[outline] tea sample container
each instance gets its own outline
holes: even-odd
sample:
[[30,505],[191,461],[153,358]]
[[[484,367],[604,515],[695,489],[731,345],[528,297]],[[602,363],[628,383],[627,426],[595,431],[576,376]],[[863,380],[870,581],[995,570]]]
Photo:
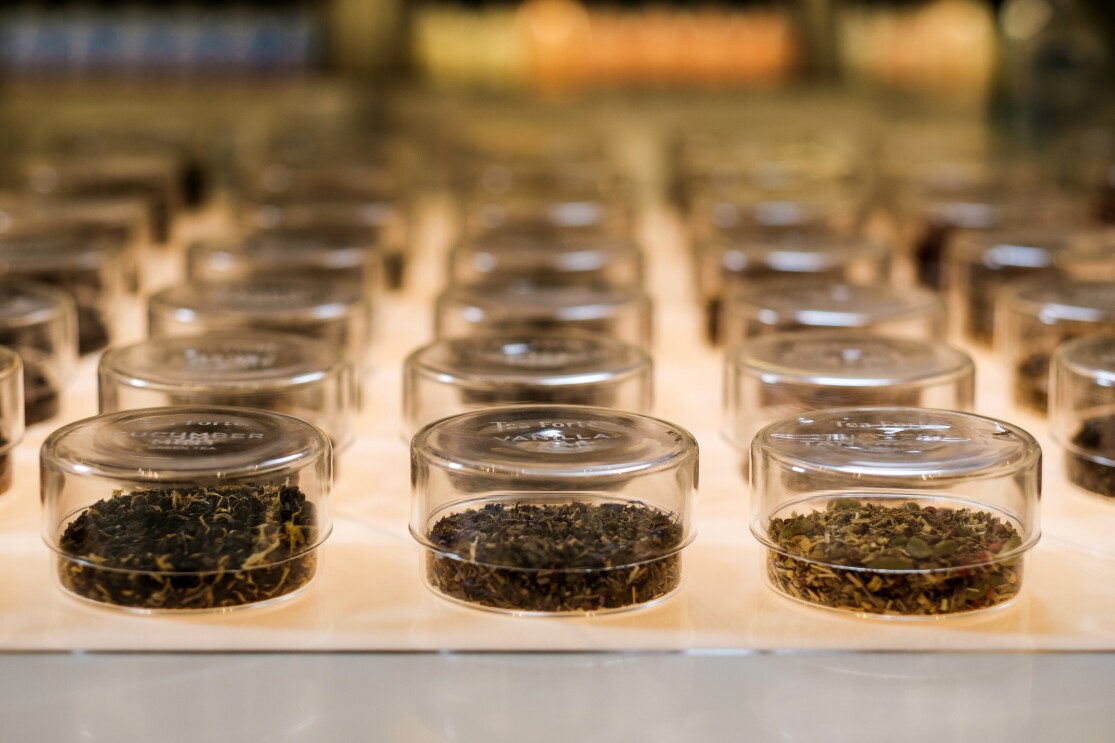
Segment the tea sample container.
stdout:
[[352,368],[335,345],[319,340],[277,332],[244,330],[240,331],[218,331],[197,336],[159,338],[110,349],[103,354],[98,369],[99,409],[101,413],[160,406],[224,406],[260,409],[287,414],[311,422],[324,431],[339,454],[354,438],[355,384]]
[[1052,356],[1050,400],[1050,426],[1053,439],[1063,449],[1066,475],[1070,483],[1088,493],[1115,499],[1115,334],[1085,336],[1067,341],[1058,346]]
[[932,340],[943,339],[947,329],[944,302],[928,290],[885,283],[862,285],[822,282],[807,282],[785,286],[757,286],[738,291],[727,299],[723,321],[723,338],[725,346],[730,347],[739,342],[760,335],[810,329],[863,329],[879,335],[902,338]]
[[908,406],[968,410],[973,406],[975,365],[962,351],[931,341],[880,337],[860,330],[781,333],[754,338],[733,348],[726,359],[724,392],[725,436],[745,460],[755,432],[778,418],[812,410],[852,406]]
[[719,342],[724,301],[736,291],[753,286],[767,286],[776,281],[787,284],[803,281],[860,284],[885,282],[889,274],[889,248],[883,243],[825,232],[792,233],[773,240],[743,236],[704,242],[697,246],[697,290],[706,315],[706,331],[710,341]]
[[868,616],[903,617],[938,617],[1003,607],[1015,599],[1022,590],[1026,553],[1039,540],[1040,447],[1030,434],[1011,424],[966,413],[931,409],[898,407],[832,409],[785,417],[759,431],[751,447],[751,531],[766,548],[766,577],[772,589],[806,604]]
[[218,331],[249,329],[281,331],[318,339],[337,346],[359,375],[367,371],[371,331],[371,301],[361,289],[347,282],[332,282],[292,279],[260,279],[242,281],[198,282],[171,287],[151,296],[148,309],[150,337],[197,335]]
[[643,278],[643,259],[641,251],[633,241],[603,237],[587,237],[548,239],[526,234],[512,233],[464,242],[453,249],[449,257],[449,283],[458,285],[494,281],[510,281],[518,279],[581,281],[628,286],[640,286]]
[[438,340],[415,351],[405,361],[403,401],[404,433],[408,438],[427,423],[462,412],[498,405],[534,403],[599,406],[641,413],[650,411],[652,400],[652,364],[650,356],[640,348],[602,336],[573,334],[542,336],[507,334]]
[[318,548],[332,530],[328,506],[332,475],[331,446],[325,434],[306,421],[266,411],[214,407],[147,408],[102,415],[72,423],[52,433],[41,447],[43,537],[54,554],[55,577],[62,588],[76,597],[103,605],[141,611],[222,611],[285,600],[307,587],[318,570]]
[[1057,274],[1057,256],[1069,246],[1071,233],[1066,230],[1024,230],[1020,231],[992,231],[959,235],[950,246],[947,259],[948,263],[949,309],[960,333],[969,340],[984,345],[991,345],[997,332],[995,319],[997,294],[1009,281]]
[[652,328],[651,299],[640,288],[594,284],[524,281],[488,282],[471,285],[450,287],[437,298],[435,309],[435,335],[440,339],[493,333],[546,334],[581,332],[601,334],[641,347],[650,346]]
[[20,356],[10,349],[0,346],[0,494],[7,492],[12,483],[12,472],[11,451],[23,439],[24,427],[23,367]]
[[1061,342],[1077,336],[1115,333],[1115,281],[1084,281],[1061,278],[1050,278],[1013,285],[1002,292],[997,310],[1001,317],[1000,328],[1002,353],[1009,364],[1013,377],[1014,403],[1042,414],[1046,412],[1049,400],[1050,356]]
[[187,250],[186,273],[191,281],[226,281],[298,278],[351,283],[363,291],[378,295],[385,287],[385,253],[376,246],[374,238],[357,231],[337,231],[317,230],[303,231],[278,230],[249,235],[240,240],[195,242]]
[[578,614],[614,611],[652,604],[674,593],[681,581],[681,551],[694,537],[691,513],[697,482],[698,453],[695,440],[683,429],[654,418],[594,407],[523,405],[469,412],[432,423],[416,433],[411,444],[413,498],[410,532],[425,550],[425,580],[432,592],[453,600],[478,607],[520,614]]
[[34,281],[57,286],[73,296],[77,311],[79,351],[83,354],[101,350],[110,343],[128,277],[120,241],[107,236],[84,236],[80,234],[28,234],[0,233],[0,278],[17,281]]
[[63,290],[42,283],[0,281],[0,344],[16,352],[22,359],[23,379],[24,419],[27,425],[37,424],[54,417],[60,410],[62,389],[72,373],[78,358],[77,315],[72,298]]
[[30,159],[15,166],[20,181],[32,191],[39,194],[72,199],[99,199],[123,197],[141,197],[147,205],[155,243],[166,244],[170,239],[176,216],[182,202],[174,158],[159,156],[106,155],[102,157],[53,157]]

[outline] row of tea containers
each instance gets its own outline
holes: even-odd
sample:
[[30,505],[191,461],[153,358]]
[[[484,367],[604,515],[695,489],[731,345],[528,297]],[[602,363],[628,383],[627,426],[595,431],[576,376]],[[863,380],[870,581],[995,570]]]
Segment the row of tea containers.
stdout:
[[[637,413],[649,405],[649,301],[639,287],[642,260],[628,233],[631,205],[604,208],[596,194],[616,180],[609,169],[573,151],[519,152],[513,139],[493,159],[483,147],[463,149],[456,187],[466,240],[452,252],[449,287],[438,300],[438,341],[408,358],[404,398],[415,488],[412,533],[427,549],[426,582],[440,594],[474,605],[523,613],[597,612],[646,605],[670,595],[680,583],[680,552],[693,538],[692,499],[696,486],[696,444],[684,429]],[[829,336],[813,351],[802,341],[771,335],[787,349],[771,353],[854,366],[915,361],[929,371],[911,387],[886,376],[870,385],[893,409],[797,412],[794,403],[818,407],[812,393],[793,389],[794,381],[739,397],[790,412],[752,438],[753,531],[769,549],[767,578],[781,592],[810,603],[867,614],[937,616],[1005,605],[1019,593],[1022,555],[1037,541],[1038,446],[1027,433],[1008,424],[963,413],[907,407],[911,404],[963,409],[970,405],[972,365],[961,355],[886,344]],[[60,429],[43,449],[47,540],[57,553],[61,584],[82,598],[137,609],[221,609],[285,598],[306,587],[316,571],[316,549],[329,533],[330,449],[344,444],[338,433],[271,412],[208,408],[215,402],[244,402],[235,384],[205,406],[111,414]],[[101,361],[102,400],[131,386],[147,393],[172,357],[184,360],[169,388],[178,394],[209,372],[229,372],[250,388],[292,344],[203,350],[196,340],[160,357],[149,344],[110,351]],[[235,282],[197,282],[152,296],[150,326],[184,324],[211,332],[230,314],[229,287],[252,285],[246,305],[278,312],[298,305],[297,279],[239,279]],[[861,405],[849,384],[824,371],[811,385]],[[849,280],[813,291],[844,301],[862,291]],[[136,523],[158,523],[172,513],[179,528],[143,534]],[[340,343],[332,351],[359,374],[361,355]],[[928,329],[941,323],[930,294],[923,320]],[[329,388],[304,404],[314,410],[340,393]],[[283,377],[305,379],[323,376],[305,369]],[[135,473],[161,473],[157,487]],[[196,402],[161,391],[173,405]],[[230,259],[206,259],[196,265],[228,265]],[[518,400],[517,379],[531,398]],[[277,180],[294,178],[285,163]],[[529,402],[551,406],[490,406]],[[368,296],[364,280],[354,294]]]

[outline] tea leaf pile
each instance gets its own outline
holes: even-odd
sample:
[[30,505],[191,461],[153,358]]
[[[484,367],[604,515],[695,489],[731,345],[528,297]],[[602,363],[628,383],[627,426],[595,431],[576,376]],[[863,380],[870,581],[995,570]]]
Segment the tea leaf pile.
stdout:
[[222,485],[192,489],[141,490],[125,494],[118,492],[84,510],[65,530],[58,545],[67,558],[60,559],[58,569],[62,584],[79,596],[102,602],[144,609],[216,609],[263,601],[291,592],[307,584],[316,571],[316,556],[307,550],[315,544],[317,533],[316,509],[296,487],[269,485]]
[[670,593],[680,582],[680,556],[676,553],[684,534],[680,523],[671,514],[639,504],[569,502],[560,504],[495,503],[446,516],[435,523],[428,536],[437,549],[427,555],[427,577],[432,586],[449,597],[490,607],[527,612],[589,612],[646,603]]
[[1021,564],[1017,552],[1023,541],[1013,525],[988,512],[959,508],[923,506],[910,502],[895,506],[840,497],[829,502],[824,510],[770,520],[770,538],[782,551],[768,550],[768,575],[774,586],[788,595],[818,605],[858,612],[903,615],[940,615],[988,608],[1015,598],[1021,587]]

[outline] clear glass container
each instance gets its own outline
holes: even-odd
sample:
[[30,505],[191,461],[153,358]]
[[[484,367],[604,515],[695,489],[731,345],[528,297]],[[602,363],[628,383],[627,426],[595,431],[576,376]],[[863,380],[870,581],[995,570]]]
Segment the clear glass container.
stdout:
[[1084,492],[1115,499],[1115,334],[1086,335],[1058,345],[1052,356],[1049,401],[1050,428],[1053,439],[1063,450],[1065,474],[1069,482]]
[[486,281],[537,280],[558,279],[568,281],[596,282],[627,286],[640,286],[643,279],[643,256],[638,246],[630,240],[586,236],[543,239],[533,235],[501,233],[484,239],[467,241],[456,246],[449,254],[449,284],[460,285]]
[[556,191],[546,187],[504,194],[475,194],[463,201],[461,218],[463,234],[468,238],[481,240],[507,233],[541,239],[598,235],[608,237],[626,237],[633,232],[634,212],[627,189],[617,184],[596,186],[587,183],[584,189],[558,184]]
[[520,614],[581,614],[614,611],[648,605],[671,595],[681,582],[681,550],[695,538],[691,512],[697,484],[698,446],[690,433],[659,419],[594,407],[521,405],[469,412],[426,425],[412,438],[412,535],[425,549],[425,583],[437,594],[468,605]]
[[370,300],[359,288],[347,283],[291,279],[261,279],[257,280],[217,282],[199,282],[171,287],[150,297],[148,310],[149,334],[154,338],[204,334],[219,330],[228,331],[246,329],[282,331],[324,340],[338,347],[360,377],[368,370],[371,327]]
[[935,618],[1003,607],[1017,598],[1022,588],[1026,553],[1040,538],[1041,449],[1028,432],[1008,423],[967,413],[921,408],[835,408],[785,417],[758,432],[751,447],[751,531],[766,548],[766,577],[773,590],[802,603],[870,617]]
[[738,236],[743,239],[760,235],[773,239],[792,230],[825,231],[851,236],[862,232],[866,216],[862,197],[833,186],[818,186],[806,192],[771,192],[747,188],[701,190],[693,194],[689,217],[690,233],[704,240],[718,236]]
[[214,331],[203,335],[150,339],[139,343],[111,348],[102,355],[98,369],[99,411],[105,413],[158,406],[225,406],[269,410],[307,420],[322,429],[329,437],[335,452],[341,452],[354,440],[355,394],[353,370],[335,345],[319,340],[283,333],[254,330]]
[[598,333],[644,348],[650,347],[652,327],[652,307],[650,298],[640,288],[578,283],[517,281],[507,282],[487,282],[471,285],[450,287],[437,298],[435,309],[435,334],[438,339],[497,333],[519,333],[531,335],[576,332]]
[[697,244],[697,290],[706,314],[706,333],[711,342],[718,343],[724,303],[727,297],[740,290],[752,286],[768,286],[775,281],[788,284],[805,280],[857,284],[886,282],[889,276],[890,252],[886,244],[868,239],[843,236],[826,231],[795,231],[782,234],[774,240],[767,240],[761,236],[711,240]]
[[112,238],[87,236],[79,234],[34,234],[0,233],[0,279],[19,281],[27,280],[56,286],[73,296],[77,310],[79,351],[83,354],[99,351],[110,344],[115,328],[115,323],[128,279],[121,244]]
[[394,176],[386,168],[371,164],[333,162],[317,164],[278,162],[269,162],[251,169],[238,195],[237,207],[241,224],[249,230],[349,233],[350,237],[377,247],[386,257],[389,285],[393,288],[401,287],[408,249],[410,209]]
[[195,242],[189,246],[186,258],[186,273],[189,280],[202,282],[297,278],[349,282],[373,296],[381,294],[385,287],[386,255],[376,244],[373,237],[350,231],[304,230],[295,231],[284,230],[250,234],[239,240],[212,240]]
[[1013,377],[1014,403],[1044,415],[1049,402],[1050,362],[1052,353],[1061,342],[1078,336],[1115,333],[1115,281],[1087,281],[1050,277],[1013,284],[1002,291],[997,312],[1002,316],[999,330],[1002,354],[1009,364]]
[[765,425],[780,418],[813,410],[853,406],[901,406],[969,410],[973,406],[975,366],[965,353],[947,346],[927,340],[881,337],[857,330],[820,330],[766,335],[735,346],[726,357],[724,391],[725,437],[740,453],[746,467],[747,452],[755,434]]
[[0,494],[6,493],[12,485],[12,469],[11,452],[22,440],[24,432],[24,395],[23,366],[20,355],[12,350],[0,345]]
[[54,417],[60,411],[62,390],[76,366],[78,354],[77,315],[72,298],[65,291],[51,286],[29,282],[0,281],[0,344],[18,353],[22,360],[23,370],[24,422],[29,426]]
[[858,328],[889,337],[931,340],[942,340],[948,330],[944,302],[934,293],[928,290],[885,283],[865,285],[824,282],[809,282],[787,286],[756,286],[743,289],[727,298],[723,314],[723,341],[726,348],[741,341],[761,335],[809,329]]
[[145,252],[152,243],[152,231],[146,206],[142,199],[123,197],[103,199],[48,199],[36,197],[2,195],[0,199],[0,233],[32,234],[69,236],[73,239],[108,239],[118,243],[124,268],[126,291],[136,292],[140,283],[140,268]]
[[143,199],[147,206],[154,242],[164,245],[170,240],[176,216],[181,206],[182,199],[175,158],[165,156],[107,155],[92,157],[55,156],[29,159],[16,164],[14,168],[19,184],[38,194],[77,199],[100,199],[122,197],[138,197]]
[[1069,229],[1035,229],[1014,231],[964,232],[950,244],[947,259],[948,265],[949,309],[958,333],[972,342],[986,346],[993,345],[996,329],[996,300],[998,293],[1008,282],[1022,278],[1057,274],[1057,257],[1069,246],[1072,233]]
[[214,407],[140,409],[97,416],[72,423],[52,433],[41,447],[43,538],[54,554],[55,576],[60,586],[71,595],[97,604],[143,612],[222,611],[285,600],[306,588],[318,571],[318,548],[332,530],[328,502],[332,480],[332,459],[329,438],[309,422],[267,411]]
[[403,399],[404,434],[408,439],[424,424],[459,413],[498,405],[519,404],[554,404],[598,406],[640,413],[650,412],[652,401],[652,360],[645,350],[604,336],[571,334],[544,336],[507,334],[438,340],[415,351],[405,361]]

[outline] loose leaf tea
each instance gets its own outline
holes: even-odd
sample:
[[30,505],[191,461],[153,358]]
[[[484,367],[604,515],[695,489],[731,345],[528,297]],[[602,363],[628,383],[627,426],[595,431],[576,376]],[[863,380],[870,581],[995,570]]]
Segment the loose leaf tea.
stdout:
[[140,490],[125,494],[118,491],[88,508],[66,527],[58,547],[67,556],[57,563],[62,585],[77,595],[100,602],[145,609],[217,609],[265,601],[293,592],[307,584],[316,571],[316,556],[311,549],[317,538],[316,510],[299,489],[286,485],[228,485],[193,488]]
[[771,520],[768,533],[781,551],[768,550],[768,574],[773,585],[785,594],[818,605],[857,612],[898,615],[941,615],[989,608],[1013,599],[1021,589],[1022,567],[1018,555],[991,562],[1020,548],[1023,541],[1013,525],[988,512],[959,508],[923,506],[910,502],[895,506],[849,498],[831,499],[824,510]]
[[[1066,473],[1070,482],[1090,492],[1109,497],[1115,497],[1115,467],[1090,459],[1083,455],[1069,451],[1066,457]],[[1072,438],[1072,444],[1086,451],[1090,451],[1101,457],[1115,461],[1115,416],[1104,416],[1086,420]]]
[[588,612],[637,605],[665,596],[678,586],[680,579],[680,546],[684,531],[676,516],[641,504],[571,502],[559,504],[494,503],[442,517],[427,535],[437,549],[428,553],[426,570],[429,584],[451,598],[501,609],[532,612]]

